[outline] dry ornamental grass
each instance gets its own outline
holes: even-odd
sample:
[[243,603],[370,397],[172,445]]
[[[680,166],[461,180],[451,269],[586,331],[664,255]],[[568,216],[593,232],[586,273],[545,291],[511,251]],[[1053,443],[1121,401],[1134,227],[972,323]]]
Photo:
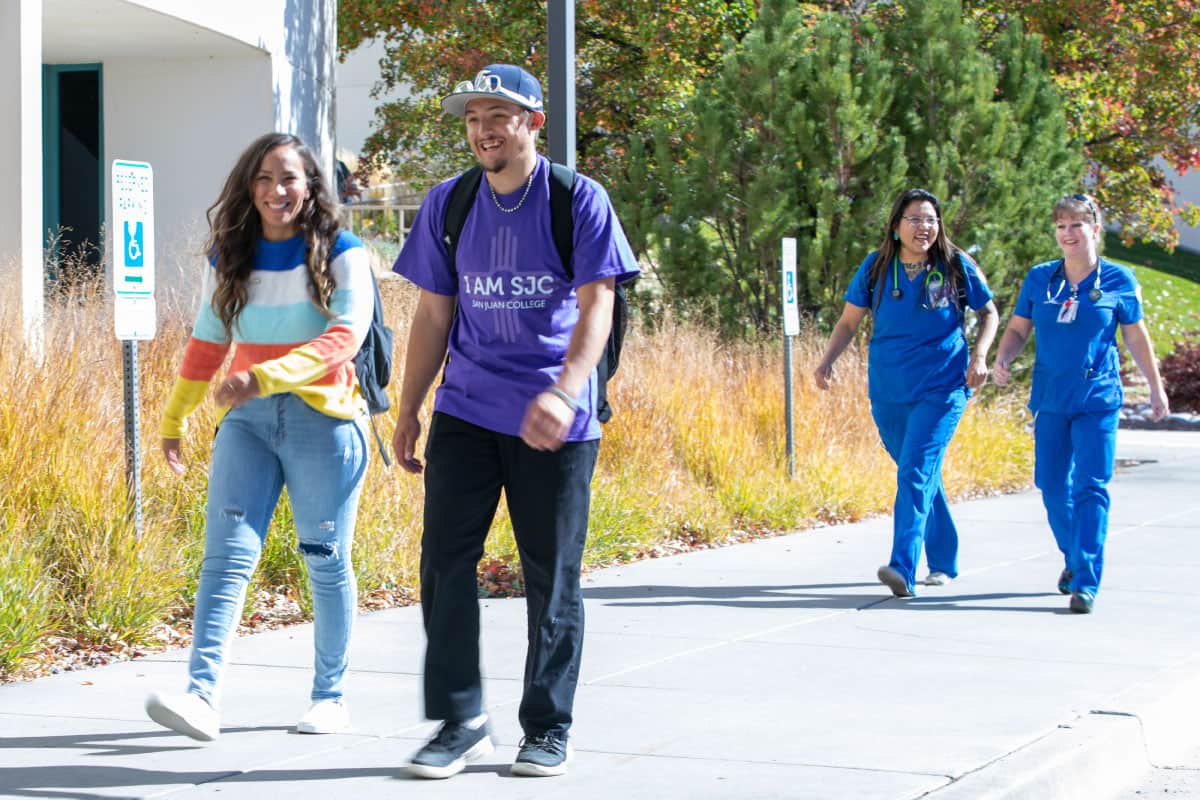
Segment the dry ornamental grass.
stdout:
[[[191,313],[160,299],[158,335],[139,346],[143,530],[138,541],[126,514],[121,344],[113,338],[110,294],[78,286],[47,304],[44,358],[39,362],[22,341],[18,292],[0,300],[0,380],[9,388],[0,421],[0,678],[19,679],[58,669],[79,668],[186,643],[202,548],[206,471],[216,409],[208,402],[192,416],[182,448],[188,471],[180,478],[169,472],[159,453],[157,419],[181,357]],[[817,335],[800,336],[795,367],[795,480],[786,477],[782,361],[777,343],[723,343],[713,332],[667,321],[651,329],[633,325],[610,395],[616,416],[606,427],[595,481],[587,568],[888,512],[894,495],[894,468],[880,445],[867,405],[864,361],[852,350],[842,358],[833,390],[820,393],[807,378],[822,346]],[[376,457],[362,495],[354,555],[363,607],[368,610],[413,602],[417,590],[422,480],[397,469],[385,470]],[[943,474],[952,498],[1008,490],[1029,484],[1033,451],[1016,393],[971,403],[949,452]],[[273,521],[243,620],[244,631],[305,620],[310,610],[304,561],[297,551],[286,495]],[[479,571],[482,594],[521,594],[521,580],[507,516],[501,510]],[[407,329],[416,292],[404,281],[383,279],[380,286],[397,342],[393,400],[400,386]],[[380,417],[380,433],[390,442],[391,422]]]

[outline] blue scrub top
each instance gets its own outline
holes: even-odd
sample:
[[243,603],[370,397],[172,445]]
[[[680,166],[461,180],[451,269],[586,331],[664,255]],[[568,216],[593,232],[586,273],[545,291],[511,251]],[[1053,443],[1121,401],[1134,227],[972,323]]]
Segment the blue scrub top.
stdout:
[[[851,280],[844,297],[847,303],[870,310],[874,316],[868,363],[869,397],[872,402],[911,403],[930,395],[944,395],[965,386],[969,349],[963,330],[963,313],[958,300],[928,283],[929,272],[910,280],[902,269],[887,268],[877,308],[867,278],[878,251],[866,257]],[[960,254],[965,275],[965,302],[974,311],[984,307],[992,298],[992,293],[975,263],[964,254]],[[897,270],[902,297],[892,298],[893,276]],[[948,268],[942,265],[939,270],[945,275]]]
[[1072,322],[1058,322],[1062,304],[1072,295],[1063,272],[1063,258],[1033,266],[1024,281],[1013,314],[1033,321],[1035,338],[1035,359],[1029,408],[1035,412],[1072,413],[1118,409],[1125,398],[1120,377],[1116,330],[1118,325],[1136,324],[1143,316],[1140,288],[1132,271],[1111,261],[1100,259],[1100,300],[1094,301],[1088,296],[1096,281],[1095,269],[1080,282],[1074,300],[1079,306]]

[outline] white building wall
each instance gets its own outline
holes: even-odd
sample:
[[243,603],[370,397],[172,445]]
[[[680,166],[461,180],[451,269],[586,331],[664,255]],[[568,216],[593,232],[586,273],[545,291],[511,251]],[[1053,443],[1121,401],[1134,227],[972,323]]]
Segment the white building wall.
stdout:
[[[267,53],[246,48],[246,56],[196,59],[110,59],[103,64],[106,165],[119,158],[150,162],[154,167],[157,275],[160,287],[177,287],[189,292],[195,288],[206,230],[205,211],[216,199],[235,160],[250,141],[275,127],[272,91],[272,61]],[[106,209],[106,221],[111,223],[111,201]]]
[[137,0],[137,4],[250,45],[268,54],[271,64],[269,79],[273,99],[271,124],[260,133],[270,129],[288,132],[301,137],[316,151],[328,170],[332,171],[334,134],[332,116],[336,46],[336,0],[206,0],[202,4],[191,0]]
[[[137,4],[243,43],[242,56],[220,55],[196,58],[105,61],[106,160],[123,157],[149,161],[155,168],[156,224],[159,287],[174,287],[185,300],[197,290],[197,258],[207,234],[205,211],[216,199],[237,157],[255,137],[274,130],[296,134],[313,148],[330,177],[334,161],[333,81],[336,46],[336,0],[142,0]],[[169,122],[171,133],[146,138],[137,121],[147,113]],[[121,151],[125,145],[140,148],[147,156]]]
[[155,171],[157,268],[159,289],[191,283],[196,257],[206,234],[205,209],[215,200],[236,157],[254,137],[274,129],[298,134],[314,148],[331,176],[334,156],[333,100],[337,0],[0,0],[0,119],[0,164],[7,164],[0,187],[0,266],[17,262],[25,321],[33,339],[39,338],[44,272],[42,64],[100,64],[103,118],[101,163],[106,186],[103,216],[108,229],[111,210],[107,175],[114,158],[150,161]]
[[0,266],[16,268],[6,276],[18,284],[11,289],[20,295],[23,331],[35,350],[40,349],[43,313],[43,263],[40,241],[43,196],[42,189],[41,7],[39,0],[4,0],[0,5],[0,109],[0,159],[6,179],[0,182],[0,220],[5,220],[0,238]]
[[377,98],[371,96],[372,91],[380,80],[380,60],[385,56],[385,49],[382,43],[372,41],[362,45],[346,55],[346,60],[336,65],[336,102],[335,113],[337,149],[346,151],[357,156],[362,154],[364,144],[374,126],[376,109],[382,104],[405,95],[405,90],[395,90],[384,94]]

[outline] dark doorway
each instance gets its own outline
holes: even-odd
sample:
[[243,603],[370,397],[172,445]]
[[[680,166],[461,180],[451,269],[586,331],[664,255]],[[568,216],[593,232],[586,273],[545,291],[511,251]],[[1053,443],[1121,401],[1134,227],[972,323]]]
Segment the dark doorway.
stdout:
[[46,65],[43,72],[45,168],[44,183],[44,212],[49,280],[71,283],[102,274],[104,199],[102,128],[102,95],[101,66],[97,64]]

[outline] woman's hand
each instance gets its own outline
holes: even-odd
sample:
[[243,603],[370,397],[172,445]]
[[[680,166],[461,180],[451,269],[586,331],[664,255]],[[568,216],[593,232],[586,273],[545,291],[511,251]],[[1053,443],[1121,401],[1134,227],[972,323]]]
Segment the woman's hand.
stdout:
[[1153,391],[1150,396],[1151,417],[1154,421],[1158,421],[1164,418],[1169,412],[1169,402],[1165,392],[1161,388],[1157,391]]
[[971,359],[967,370],[966,381],[968,387],[972,389],[979,389],[986,381],[989,373],[987,368],[985,356],[974,354]]
[[185,471],[180,455],[180,438],[163,438],[161,441],[161,448],[164,456],[169,468],[177,475],[183,475]]
[[992,374],[993,382],[998,386],[1006,386],[1011,376],[1009,366],[1000,360],[998,358],[993,365]]
[[216,402],[220,405],[236,408],[248,401],[260,396],[260,390],[257,379],[253,372],[247,370],[228,375],[218,388],[215,396]]
[[823,390],[829,390],[833,375],[833,369],[831,364],[820,363],[814,370],[812,374],[817,387]]

